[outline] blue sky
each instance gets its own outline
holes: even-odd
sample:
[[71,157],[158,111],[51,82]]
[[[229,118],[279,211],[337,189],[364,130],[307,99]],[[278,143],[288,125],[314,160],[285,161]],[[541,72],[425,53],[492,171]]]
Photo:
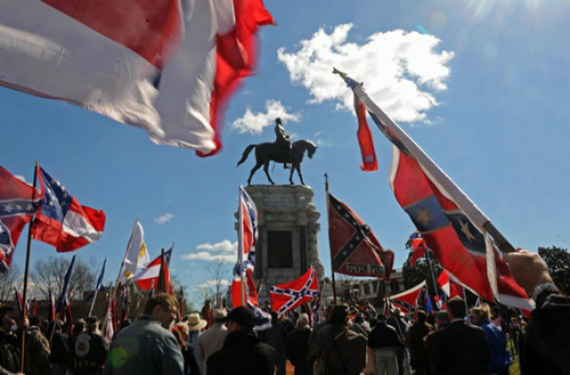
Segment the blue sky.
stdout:
[[[31,182],[35,159],[85,205],[105,210],[108,219],[103,239],[76,252],[83,257],[95,256],[99,264],[108,257],[108,281],[115,278],[136,217],[142,222],[151,258],[175,241],[172,269],[191,290],[210,279],[205,268],[211,261],[185,258],[208,258],[197,254],[206,252],[229,260],[237,237],[234,226],[238,184],[245,184],[253,160],[235,168],[245,146],[274,139],[271,123],[276,113],[287,117],[286,130],[297,138],[313,139],[321,144],[314,158],[303,163],[305,182],[314,189],[317,208],[325,214],[324,173],[329,173],[332,192],[351,206],[372,227],[383,246],[395,250],[398,269],[407,257],[404,245],[414,226],[395,200],[387,182],[392,150],[387,140],[373,127],[380,171],[369,173],[360,171],[360,155],[356,138],[356,119],[347,105],[348,89],[339,90],[336,77],[328,72],[337,64],[375,93],[377,104],[388,103],[396,120],[479,206],[514,245],[529,249],[553,245],[570,248],[570,234],[567,216],[570,206],[569,146],[570,130],[570,45],[569,1],[542,2],[534,0],[478,1],[412,1],[268,0],[265,4],[279,25],[264,27],[259,35],[261,51],[257,75],[246,80],[226,111],[223,152],[213,158],[199,159],[192,150],[154,145],[145,132],[63,102],[49,101],[0,87],[0,165]],[[320,217],[319,255],[330,275],[326,217]],[[31,262],[56,253],[49,246],[33,241]],[[21,237],[14,260],[23,269],[26,241]],[[272,174],[278,183],[286,183],[288,175],[279,165]],[[253,183],[267,183],[263,174],[255,175]]]

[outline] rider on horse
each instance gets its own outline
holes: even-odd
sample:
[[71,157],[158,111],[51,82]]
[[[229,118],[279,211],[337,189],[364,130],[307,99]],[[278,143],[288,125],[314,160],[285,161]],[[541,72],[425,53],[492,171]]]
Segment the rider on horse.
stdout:
[[[278,145],[283,147],[287,149],[287,159],[292,161],[293,157],[293,148],[294,146],[290,139],[289,135],[286,134],[284,129],[280,118],[276,118],[276,123],[275,127],[276,139],[275,143]],[[288,169],[287,163],[284,163],[284,169]]]

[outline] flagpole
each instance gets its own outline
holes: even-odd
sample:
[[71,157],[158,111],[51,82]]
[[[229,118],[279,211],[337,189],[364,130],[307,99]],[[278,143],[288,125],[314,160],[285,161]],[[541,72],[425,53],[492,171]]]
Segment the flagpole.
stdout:
[[98,295],[98,292],[99,288],[97,287],[95,291],[95,294],[89,310],[88,316],[89,318],[92,314],[93,309]]
[[[32,230],[33,218],[28,225],[28,232],[27,245],[25,265],[25,269],[23,291],[22,299],[24,304],[25,305],[27,294],[28,277],[29,273],[29,268],[31,249],[31,232]],[[25,339],[27,327],[24,323],[26,318],[26,314],[27,312],[24,306],[22,312],[22,322],[23,328],[21,344],[21,359],[20,372],[24,373],[25,347]],[[37,174],[37,169],[39,165],[38,161],[36,160],[34,171],[32,195],[32,203],[33,205],[36,196]]]
[[[113,288],[112,293],[109,293],[107,304],[115,297],[117,290],[118,283],[119,283],[123,267],[129,250],[131,246],[132,241],[135,230],[137,228],[138,218],[137,218],[127,245],[123,259],[121,263],[117,278],[115,284]],[[106,309],[103,320],[102,325],[103,332],[108,321],[109,313],[108,309]]]
[[430,255],[430,249],[426,247],[426,256],[430,270],[431,275],[434,288],[434,293],[437,294],[437,287],[436,280],[434,274],[432,263],[432,261],[433,261]]
[[167,288],[164,271],[165,263],[165,253],[164,249],[161,249],[161,266],[159,271],[158,284],[158,288],[157,288],[159,293],[166,293],[166,288]]
[[[372,112],[377,116],[379,121],[386,127],[388,131],[391,131],[420,164],[424,172],[434,181],[439,181],[445,184],[445,189],[452,199],[482,233],[485,230],[489,232],[500,246],[506,252],[515,252],[515,248],[498,230],[489,219],[475,204],[453,181],[417,144],[414,140],[409,137],[401,128],[374,103],[365,91],[362,84],[357,83],[348,77],[348,75],[333,68],[333,73],[337,74],[343,78],[348,85],[350,82],[354,92],[365,105]],[[384,131],[378,123],[377,125],[383,133]]]
[[242,306],[246,307],[245,286],[245,273],[243,269],[242,270],[244,261],[243,257],[244,253],[243,240],[243,211],[241,201],[241,192],[238,186],[238,260],[240,264],[240,269],[241,289],[240,287],[241,302]]
[[[325,182],[326,199],[327,211],[327,217],[329,225],[330,226],[330,215],[329,208],[330,204],[329,199],[329,193],[328,174],[326,173],[324,174]],[[332,256],[332,251],[331,253],[331,263],[332,279],[333,297],[334,305],[338,304],[337,303],[337,300],[336,285],[334,268]],[[329,246],[331,246],[330,228],[329,229]]]

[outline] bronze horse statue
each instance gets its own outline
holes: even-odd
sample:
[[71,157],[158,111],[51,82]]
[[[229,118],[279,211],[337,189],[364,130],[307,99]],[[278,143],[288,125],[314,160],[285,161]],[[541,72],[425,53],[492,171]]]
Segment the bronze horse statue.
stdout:
[[237,167],[246,160],[252,150],[255,148],[256,164],[252,169],[248,181],[248,185],[251,185],[252,178],[256,171],[262,166],[268,179],[271,184],[275,184],[269,174],[269,164],[271,160],[277,163],[291,163],[290,182],[294,186],[293,177],[294,170],[297,170],[298,175],[302,184],[305,185],[302,175],[301,168],[301,164],[305,151],[310,159],[312,158],[318,147],[312,141],[306,140],[300,140],[293,143],[292,158],[289,157],[289,149],[275,143],[265,142],[267,143],[253,144],[248,146],[243,153],[242,157],[237,164]]

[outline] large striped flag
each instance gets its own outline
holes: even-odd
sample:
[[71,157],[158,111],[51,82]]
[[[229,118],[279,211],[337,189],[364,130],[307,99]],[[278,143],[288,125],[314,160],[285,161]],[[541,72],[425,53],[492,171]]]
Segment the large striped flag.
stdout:
[[490,235],[495,235],[506,247],[506,241],[494,227],[492,223],[470,199],[408,135],[379,108],[368,96],[362,86],[342,73],[340,73],[367,108],[369,114],[380,130],[393,145],[393,157],[390,178],[391,185],[398,202],[410,217],[418,230],[443,267],[456,276],[461,283],[473,290],[483,298],[490,301],[496,300],[503,304],[528,310],[532,310],[532,304],[525,292],[515,281]]
[[[148,290],[153,289],[159,285],[159,278],[161,270],[162,260],[162,255],[156,258],[152,261],[143,269],[140,272],[134,279],[141,289],[148,291]],[[172,248],[164,252],[164,257],[167,265],[169,264],[172,252]]]
[[250,278],[253,283],[252,277],[255,261],[255,247],[257,242],[258,230],[257,228],[258,218],[257,210],[254,202],[244,188],[240,185],[239,190],[238,217],[238,258],[233,270],[234,278],[231,286],[232,302],[234,308],[244,305],[249,294],[247,290],[249,286],[246,279]]
[[214,153],[221,147],[220,138],[223,110],[242,78],[254,73],[257,50],[255,36],[259,26],[275,23],[260,0],[3,0],[0,9],[0,84],[17,90],[47,98],[65,100],[100,113],[117,121],[146,129],[154,142],[181,147],[190,147],[204,155]]

